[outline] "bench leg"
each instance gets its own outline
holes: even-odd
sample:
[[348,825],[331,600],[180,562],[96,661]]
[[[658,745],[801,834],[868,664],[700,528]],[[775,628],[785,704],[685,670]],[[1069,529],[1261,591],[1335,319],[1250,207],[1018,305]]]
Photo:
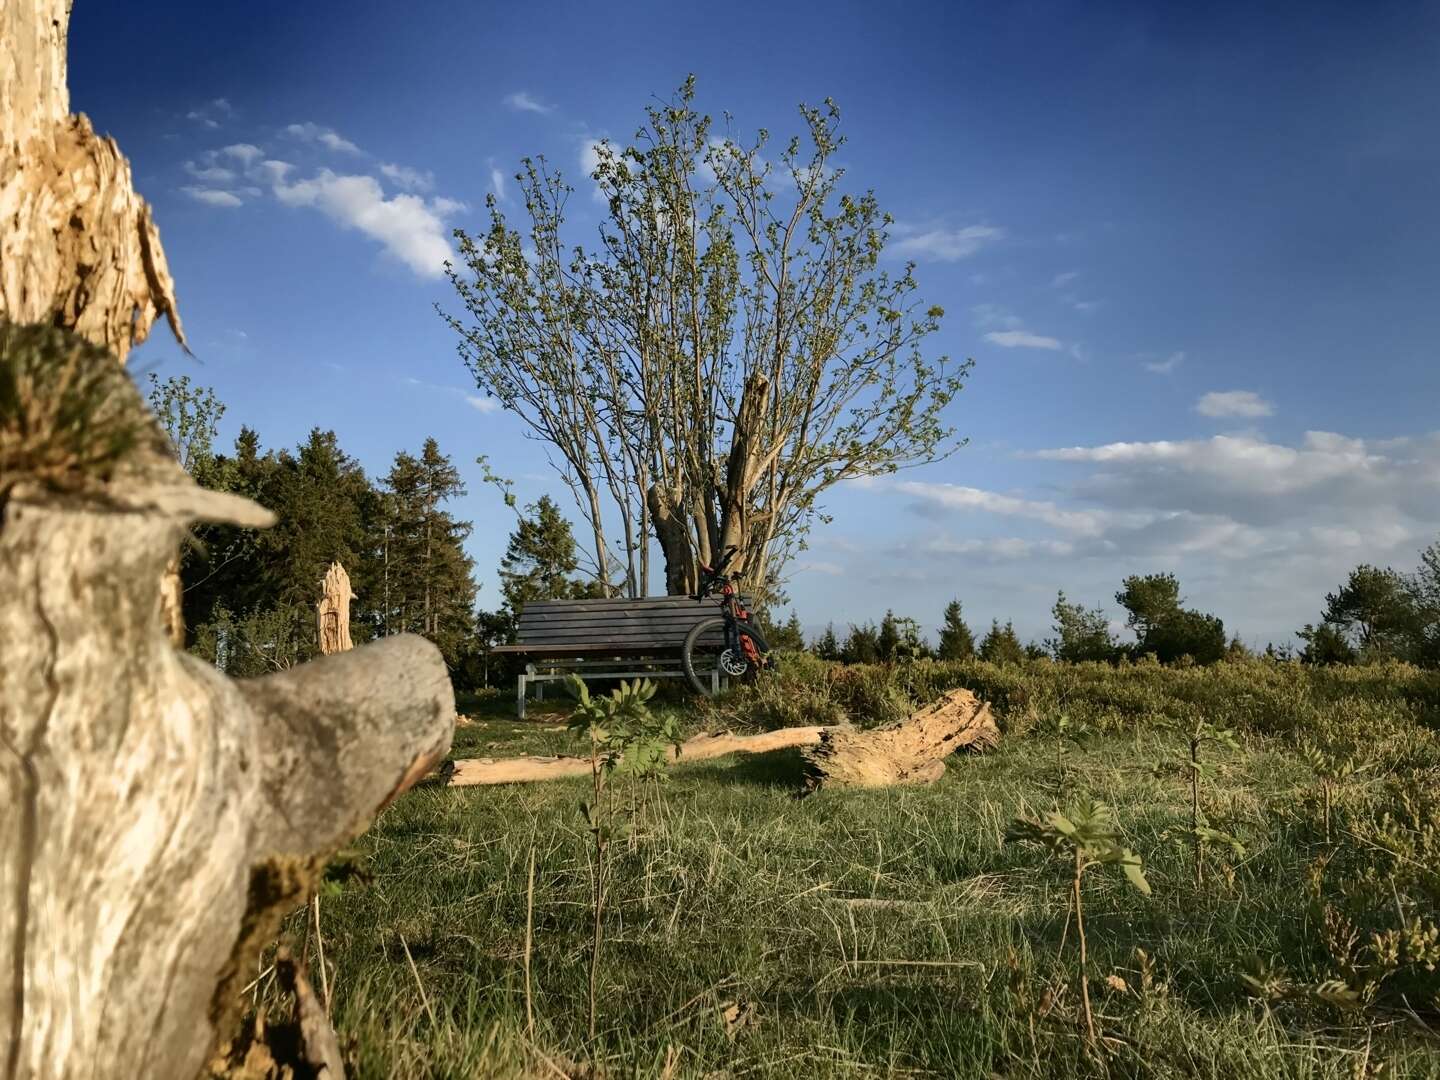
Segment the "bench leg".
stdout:
[[718,694],[721,688],[720,679],[720,671],[718,667],[711,671],[711,691],[712,695]]
[[545,693],[545,683],[542,681],[537,681],[535,688],[535,699],[537,702],[543,702]]
[[525,700],[527,680],[527,675],[521,672],[517,677],[517,718],[521,720],[525,719]]

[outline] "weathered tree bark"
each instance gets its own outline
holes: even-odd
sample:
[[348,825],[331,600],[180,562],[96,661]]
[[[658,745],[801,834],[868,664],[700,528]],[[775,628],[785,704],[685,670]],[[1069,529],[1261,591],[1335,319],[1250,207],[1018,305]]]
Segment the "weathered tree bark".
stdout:
[[[875,730],[814,726],[786,728],[750,735],[727,733],[697,735],[669,753],[670,762],[681,765],[736,753],[753,754],[800,746],[806,760],[805,786],[812,790],[820,785],[863,786],[935,782],[944,772],[944,760],[958,749],[986,750],[998,744],[999,732],[988,707],[967,690],[957,690],[894,726]],[[529,756],[514,758],[458,759],[448,782],[455,787],[544,781],[591,774],[589,758]]]
[[882,729],[864,731],[842,728],[826,728],[817,744],[804,752],[809,771],[808,787],[822,784],[867,787],[935,782],[944,772],[946,758],[957,749],[984,750],[998,744],[999,732],[987,705],[980,702],[969,690],[957,689],[901,722]]
[[[428,772],[448,749],[454,716],[453,694],[435,646],[406,635],[254,682],[232,682],[205,664],[172,648],[161,627],[156,581],[189,523],[201,519],[263,526],[272,515],[246,500],[200,489],[176,466],[134,387],[108,355],[92,349],[83,358],[112,380],[105,397],[151,425],[104,479],[82,473],[41,482],[5,476],[0,535],[0,814],[8,833],[0,862],[0,1076],[193,1077],[237,1015],[237,992],[284,915],[301,903],[327,857],[365,827],[376,810]],[[13,445],[11,415],[0,416],[0,451]],[[10,373],[27,361],[10,349],[0,359]],[[60,331],[46,331],[51,341],[79,344]]]
[[157,317],[165,315],[178,341],[184,343],[172,282],[148,204],[133,191],[129,166],[112,139],[97,136],[84,115],[69,115],[65,49],[71,0],[4,0],[0,5],[0,178],[0,314],[18,323],[48,323],[70,328],[114,353],[123,362],[130,348],[144,340]]
[[322,582],[322,597],[317,603],[317,634],[319,651],[325,655],[330,655],[353,648],[350,632],[350,601],[355,598],[348,575],[339,561],[331,564]]
[[647,491],[647,505],[654,532],[664,560],[666,589],[667,595],[689,595],[694,593],[698,585],[696,557],[692,547],[686,521],[680,514],[682,507],[677,493],[663,488],[657,481]]
[[239,991],[283,916],[301,903],[328,856],[445,755],[454,725],[453,694],[438,650],[420,639],[403,636],[262,680],[236,683],[172,647],[162,629],[158,582],[187,528],[198,519],[261,527],[272,516],[252,502],[199,489],[171,458],[163,435],[118,363],[163,313],[183,345],[170,279],[148,207],[131,190],[129,168],[112,140],[97,138],[84,117],[69,117],[64,67],[69,0],[0,0],[0,816],[0,1076],[7,1080],[71,1077],[193,1077],[235,1022]]

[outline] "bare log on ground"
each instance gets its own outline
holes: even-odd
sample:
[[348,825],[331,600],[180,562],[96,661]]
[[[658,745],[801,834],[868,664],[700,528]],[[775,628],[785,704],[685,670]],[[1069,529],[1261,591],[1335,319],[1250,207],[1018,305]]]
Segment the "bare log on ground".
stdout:
[[[943,775],[945,758],[959,749],[985,750],[999,743],[999,732],[988,707],[967,690],[956,690],[896,725],[871,731],[850,727],[794,727],[748,735],[725,733],[698,735],[670,753],[671,763],[684,764],[736,753],[754,754],[795,747],[802,748],[807,763],[806,788],[813,789],[823,783],[864,787],[933,782]],[[464,759],[456,761],[448,783],[456,787],[531,782],[590,775],[589,758],[531,756],[499,759]]]
[[0,1075],[7,1079],[194,1077],[239,1016],[240,992],[284,916],[302,904],[329,855],[366,827],[376,811],[432,769],[448,750],[455,716],[452,689],[439,651],[423,639],[403,635],[262,679],[233,682],[202,661],[174,650],[162,629],[157,581],[187,528],[198,519],[264,526],[272,515],[246,499],[199,489],[175,462],[159,427],[113,355],[53,327],[17,327],[0,322],[0,575],[0,965]]
[[[457,760],[448,783],[453,786],[475,786],[542,781],[575,776],[589,776],[591,767],[589,758],[564,756],[529,756],[525,757],[498,759],[486,758]],[[819,742],[825,729],[821,727],[795,727],[749,735],[728,733],[702,734],[684,742],[678,752],[672,748],[669,754],[672,763],[685,764],[735,753],[763,753],[781,749],[813,745]]]
[[985,750],[999,743],[999,730],[987,706],[968,690],[957,689],[901,722],[884,728],[865,731],[843,728],[826,728],[817,744],[804,752],[808,770],[807,786],[813,789],[822,784],[866,787],[931,783],[943,776],[947,756],[960,749]]

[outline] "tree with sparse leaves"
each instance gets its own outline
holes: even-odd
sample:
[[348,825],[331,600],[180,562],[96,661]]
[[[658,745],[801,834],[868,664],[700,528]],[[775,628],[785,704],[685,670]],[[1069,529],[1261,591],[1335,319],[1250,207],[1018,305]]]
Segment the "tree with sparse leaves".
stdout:
[[1053,610],[1055,637],[1046,644],[1057,661],[1077,663],[1082,662],[1112,662],[1118,657],[1119,649],[1110,632],[1108,620],[1101,609],[1088,609],[1079,604],[1069,602],[1062,589],[1058,594]]
[[599,577],[609,581],[614,561],[607,529],[620,529],[621,572],[631,596],[646,592],[652,539],[663,555],[666,591],[676,595],[694,591],[699,569],[734,545],[745,589],[763,603],[821,511],[820,499],[837,483],[935,459],[959,445],[942,418],[968,368],[923,353],[944,312],[919,300],[911,264],[893,273],[882,264],[891,222],[872,193],[843,192],[838,108],[801,108],[805,137],[792,139],[775,159],[767,156],[767,132],[749,143],[713,135],[711,119],[695,109],[693,78],[667,104],[654,106],[628,145],[597,144],[591,181],[604,206],[597,242],[582,249],[565,238],[565,207],[573,189],[541,159],[526,159],[517,180],[528,220],[513,225],[491,197],[489,229],[475,236],[457,229],[460,263],[447,270],[462,312],[445,315],[476,383],[550,446],[588,526]]

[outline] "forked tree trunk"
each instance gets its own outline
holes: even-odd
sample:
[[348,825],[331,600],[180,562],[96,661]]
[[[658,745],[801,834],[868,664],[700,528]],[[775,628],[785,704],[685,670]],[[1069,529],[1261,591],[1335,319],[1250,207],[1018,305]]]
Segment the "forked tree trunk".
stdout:
[[119,362],[162,313],[180,338],[171,284],[148,207],[131,190],[129,168],[113,141],[96,137],[84,117],[70,117],[64,77],[68,0],[0,0],[0,389],[0,621],[0,1078],[192,1078],[235,1023],[241,988],[284,915],[301,903],[328,855],[365,827],[373,814],[443,758],[454,725],[453,695],[438,649],[407,635],[260,680],[237,683],[172,648],[162,628],[158,582],[188,526],[200,519],[260,527],[271,515],[248,501],[201,490],[181,471]]

